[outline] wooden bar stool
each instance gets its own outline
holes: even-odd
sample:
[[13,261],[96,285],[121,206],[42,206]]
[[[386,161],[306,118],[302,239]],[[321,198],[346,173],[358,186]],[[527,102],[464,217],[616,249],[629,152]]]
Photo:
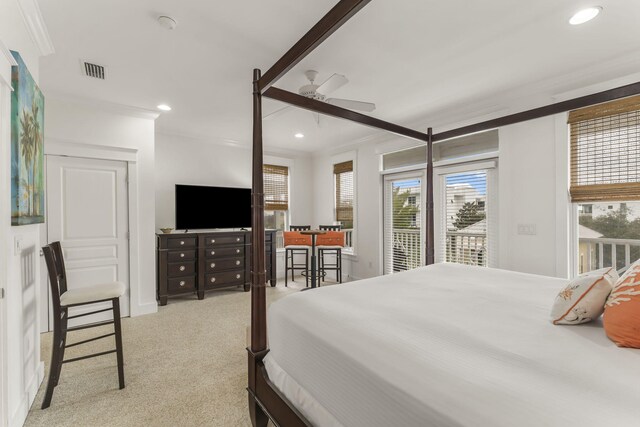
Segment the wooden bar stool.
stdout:
[[[291,225],[288,232],[283,233],[285,249],[285,286],[288,286],[288,272],[291,271],[293,282],[296,269],[302,272],[306,279],[306,286],[309,287],[309,253],[311,245],[311,241],[310,236],[304,236],[298,233],[300,231],[312,229],[310,225],[305,225],[299,226]],[[304,255],[305,259],[305,263],[295,263],[295,255]]]
[[[322,281],[324,281],[326,276],[326,271],[336,271],[336,277],[339,283],[342,283],[342,248],[344,247],[345,235],[341,230],[341,225],[320,225],[318,229],[327,231],[327,233],[321,236],[318,236],[317,243],[319,263],[319,274]],[[336,259],[335,263],[327,263],[325,257],[327,254],[331,255],[335,255]]]
[[[120,282],[113,282],[80,289],[68,290],[66,271],[60,242],[54,242],[42,248],[44,254],[50,281],[53,308],[54,330],[51,363],[48,382],[42,409],[50,407],[53,392],[59,381],[62,365],[68,363],[113,353],[117,355],[119,389],[125,388],[123,359],[121,325],[119,299],[125,292],[125,285]],[[100,339],[109,337],[115,336],[115,349],[64,360],[65,349]],[[67,332],[71,332],[94,327],[103,326],[109,324],[114,324],[114,332],[66,345]],[[68,328],[68,320],[111,310],[113,311],[113,320],[106,321]],[[112,301],[112,307],[68,317],[68,308],[108,301]]]

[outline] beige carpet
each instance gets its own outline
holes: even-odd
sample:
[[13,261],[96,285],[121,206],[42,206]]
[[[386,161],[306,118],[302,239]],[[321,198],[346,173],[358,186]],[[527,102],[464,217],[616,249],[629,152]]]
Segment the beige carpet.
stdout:
[[[40,409],[46,386],[47,376],[40,389],[26,422],[26,426],[249,426],[246,386],[247,365],[246,350],[246,329],[250,320],[250,294],[235,290],[208,292],[202,302],[192,297],[173,299],[156,314],[123,319],[123,337],[126,389],[118,390],[116,359],[114,354],[64,365],[59,383],[55,390],[50,408],[44,410]],[[69,349],[65,358],[113,348],[113,338],[101,340]],[[269,287],[267,293],[269,301],[274,301],[305,286],[291,283],[288,289],[281,283],[275,288]],[[42,334],[42,357],[45,362],[47,374],[50,362],[51,334]],[[106,326],[70,334],[69,342],[88,338],[110,328]]]

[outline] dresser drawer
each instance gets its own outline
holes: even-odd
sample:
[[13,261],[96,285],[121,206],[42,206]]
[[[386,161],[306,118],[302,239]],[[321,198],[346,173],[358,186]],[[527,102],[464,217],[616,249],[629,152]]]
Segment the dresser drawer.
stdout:
[[243,257],[245,249],[244,246],[237,246],[235,247],[217,247],[209,248],[205,249],[204,253],[206,258],[214,258],[237,257]]
[[205,246],[209,247],[223,245],[230,245],[235,244],[244,245],[245,242],[244,235],[226,236],[218,236],[212,235],[205,237]]
[[177,251],[168,251],[167,256],[168,262],[177,262],[190,261],[195,259],[196,255],[196,249],[191,250]]
[[210,273],[227,270],[240,269],[244,267],[244,258],[229,258],[227,259],[210,259],[206,260],[205,265],[205,272]]
[[232,271],[216,273],[206,274],[205,277],[205,285],[208,287],[214,287],[222,285],[232,285],[236,284],[240,285],[245,283],[245,277],[244,270],[238,270],[236,271]]
[[192,248],[196,248],[196,237],[186,237],[182,238],[171,238],[167,239],[167,247],[170,249]]
[[169,263],[167,269],[167,273],[168,277],[174,277],[187,276],[195,274],[195,262],[191,261],[179,263]]
[[168,279],[167,284],[167,289],[169,293],[176,293],[193,291],[197,290],[195,285],[196,281],[195,276],[186,276],[178,278]]

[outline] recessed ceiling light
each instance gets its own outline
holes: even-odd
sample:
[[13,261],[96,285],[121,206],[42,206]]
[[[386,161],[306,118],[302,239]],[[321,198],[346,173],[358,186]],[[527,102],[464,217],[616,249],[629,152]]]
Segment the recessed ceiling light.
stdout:
[[297,138],[304,138],[304,134],[300,133],[296,133],[294,136]]
[[572,25],[579,25],[587,22],[595,18],[602,10],[602,6],[596,6],[592,7],[586,8],[576,12],[568,22]]
[[157,106],[158,109],[162,111],[171,111],[171,107],[169,105],[165,104],[161,104]]

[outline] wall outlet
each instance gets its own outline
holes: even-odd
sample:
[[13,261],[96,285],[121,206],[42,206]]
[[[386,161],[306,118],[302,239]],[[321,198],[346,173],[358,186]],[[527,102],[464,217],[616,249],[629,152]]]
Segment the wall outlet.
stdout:
[[518,224],[517,229],[517,233],[520,235],[536,235],[537,233],[536,224]]

